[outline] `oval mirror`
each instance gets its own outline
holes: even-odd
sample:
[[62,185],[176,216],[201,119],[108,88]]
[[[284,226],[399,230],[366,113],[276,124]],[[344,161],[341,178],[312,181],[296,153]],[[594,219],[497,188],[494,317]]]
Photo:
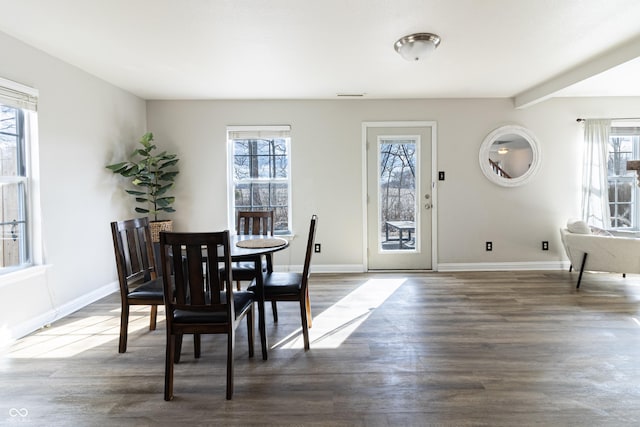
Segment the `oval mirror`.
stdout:
[[540,149],[536,138],[528,129],[515,125],[507,125],[496,129],[487,135],[480,148],[479,159],[482,172],[491,181],[501,186],[510,187],[522,185],[528,182],[536,173],[540,165]]

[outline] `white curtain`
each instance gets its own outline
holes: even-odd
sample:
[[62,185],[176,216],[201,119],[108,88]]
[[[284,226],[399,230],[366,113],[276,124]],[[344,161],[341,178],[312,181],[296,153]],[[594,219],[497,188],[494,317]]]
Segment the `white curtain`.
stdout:
[[583,171],[582,206],[582,218],[587,224],[602,228],[610,228],[610,218],[608,194],[607,167],[607,150],[611,128],[611,120],[585,120],[584,127],[584,148]]

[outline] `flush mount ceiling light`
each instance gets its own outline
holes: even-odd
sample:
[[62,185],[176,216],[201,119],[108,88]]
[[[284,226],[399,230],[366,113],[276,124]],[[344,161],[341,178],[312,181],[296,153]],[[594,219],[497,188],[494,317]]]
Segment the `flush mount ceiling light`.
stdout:
[[405,36],[396,41],[394,45],[395,50],[406,60],[411,61],[418,61],[423,60],[432,52],[436,49],[440,43],[440,36],[430,33],[416,33]]

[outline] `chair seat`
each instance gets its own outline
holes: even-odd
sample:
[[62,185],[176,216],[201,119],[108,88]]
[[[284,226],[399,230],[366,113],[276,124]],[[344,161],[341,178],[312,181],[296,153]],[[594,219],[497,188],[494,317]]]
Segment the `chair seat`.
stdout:
[[[174,322],[182,324],[215,323],[224,323],[227,321],[226,312],[220,311],[200,311],[177,309],[174,312]],[[248,291],[238,291],[234,293],[234,310],[236,319],[246,310],[250,308],[255,299],[255,293]],[[222,301],[223,305],[226,301],[226,294],[221,292]]]
[[[264,292],[266,298],[273,295],[286,295],[290,294],[295,295],[299,294],[301,290],[302,274],[293,272],[274,272],[264,276]],[[256,286],[254,282],[247,290],[255,292],[256,290]]]
[[130,299],[142,299],[146,300],[153,299],[163,299],[163,286],[162,277],[146,282],[138,286],[134,289],[129,292],[127,296]]

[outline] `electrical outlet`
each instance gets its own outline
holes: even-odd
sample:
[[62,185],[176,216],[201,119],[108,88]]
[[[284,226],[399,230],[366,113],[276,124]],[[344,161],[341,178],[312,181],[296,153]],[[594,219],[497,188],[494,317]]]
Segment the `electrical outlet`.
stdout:
[[314,246],[314,252],[317,253],[321,253],[321,245],[320,243],[316,243]]
[[486,251],[492,251],[492,243],[491,241],[487,241],[486,244]]
[[549,242],[547,241],[542,241],[542,250],[545,251],[549,250]]

